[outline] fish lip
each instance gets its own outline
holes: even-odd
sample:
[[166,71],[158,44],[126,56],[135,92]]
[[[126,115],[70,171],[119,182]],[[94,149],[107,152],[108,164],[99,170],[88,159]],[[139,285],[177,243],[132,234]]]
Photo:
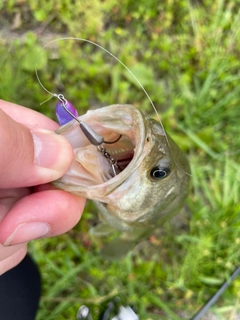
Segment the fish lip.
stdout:
[[[95,110],[90,110],[84,115],[77,118],[86,123],[98,132],[102,128],[107,128],[120,133],[126,134],[127,129],[127,133],[135,139],[136,145],[133,158],[124,170],[114,177],[103,183],[89,186],[73,185],[66,186],[64,183],[64,176],[54,183],[56,186],[68,191],[90,199],[108,202],[109,200],[107,197],[111,192],[122,184],[140,165],[143,157],[143,151],[145,143],[146,135],[145,117],[140,110],[132,105],[124,105],[116,104],[108,106]],[[68,139],[68,133],[73,129],[71,128],[80,125],[73,119],[71,122],[59,128],[56,132],[65,135]],[[83,139],[85,138],[79,130],[79,134]],[[76,147],[75,143],[72,143],[73,148]],[[122,128],[118,129],[121,122]]]

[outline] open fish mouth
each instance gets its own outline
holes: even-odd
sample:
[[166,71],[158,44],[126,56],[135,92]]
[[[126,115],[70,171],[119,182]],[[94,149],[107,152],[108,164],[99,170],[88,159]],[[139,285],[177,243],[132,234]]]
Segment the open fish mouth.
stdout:
[[[59,128],[56,132],[65,136],[71,144],[74,150],[75,158],[69,171],[60,179],[53,183],[57,186],[65,190],[84,196],[96,199],[94,189],[97,189],[98,194],[107,194],[126,180],[139,166],[144,156],[144,148],[146,136],[145,119],[140,110],[133,106],[129,105],[113,105],[94,110],[89,111],[85,114],[77,119],[87,124],[96,132],[103,137],[105,141],[109,142],[117,140],[121,134],[123,136],[115,143],[111,144],[103,143],[100,148],[91,144],[80,129],[78,122],[74,120]],[[111,163],[117,163],[115,173]]]

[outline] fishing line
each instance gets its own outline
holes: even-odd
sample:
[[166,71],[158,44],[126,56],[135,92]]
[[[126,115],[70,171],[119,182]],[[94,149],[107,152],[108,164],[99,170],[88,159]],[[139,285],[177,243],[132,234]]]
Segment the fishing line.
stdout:
[[[100,45],[99,44],[87,39],[74,37],[64,37],[62,38],[56,39],[51,41],[46,44],[43,48],[44,49],[51,44],[59,41],[70,40],[74,40],[86,42],[90,44],[95,46],[104,51],[108,54],[124,67],[130,74],[134,79],[143,91],[150,103],[153,109],[162,128],[167,141],[168,143],[168,139],[163,125],[160,119],[159,115],[155,106],[148,93],[141,83],[130,69],[118,58],[112,53],[108,50]],[[42,104],[50,100],[52,97],[57,96],[56,93],[53,93],[44,87],[44,86],[40,80],[37,69],[37,62],[36,65],[35,71],[37,79],[40,85],[45,91],[51,95],[53,96],[40,104]]]

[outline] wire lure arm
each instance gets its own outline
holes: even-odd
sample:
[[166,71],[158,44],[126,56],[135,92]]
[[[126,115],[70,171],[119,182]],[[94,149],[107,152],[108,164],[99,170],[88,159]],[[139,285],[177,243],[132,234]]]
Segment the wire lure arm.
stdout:
[[[144,87],[135,75],[121,60],[108,50],[97,43],[87,39],[74,37],[61,37],[63,38],[56,39],[49,42],[42,48],[45,49],[51,44],[60,41],[64,41],[68,40],[79,41],[83,42],[88,43],[98,48],[106,53],[119,63],[131,76],[134,80],[139,86],[142,91],[143,91],[154,111],[161,126],[166,137],[167,139],[167,136],[164,128],[156,108],[153,102],[148,93]],[[37,62],[36,63],[35,71],[37,79],[41,87],[52,96],[56,95],[50,91],[46,88],[45,87],[40,80],[38,73]],[[46,100],[47,101],[50,99]]]
[[[56,94],[50,91],[46,88],[44,86],[40,80],[38,73],[37,66],[37,62],[36,64],[35,72],[38,81],[41,87],[52,96],[52,97],[43,102],[43,103],[47,101],[53,97],[57,97],[61,103],[66,112],[73,118],[78,121],[81,129],[84,134],[89,141],[94,145],[100,147],[103,143],[107,144],[111,144],[115,143],[121,139],[122,135],[118,136],[120,137],[114,141],[105,141],[103,137],[98,134],[88,125],[78,120],[76,115],[71,112],[67,107],[69,102],[66,100],[62,94]],[[48,43],[43,47],[44,49],[51,44],[60,41],[71,40],[76,41],[80,41],[88,43],[98,48],[103,51],[109,55],[125,68],[139,86],[146,96],[156,115],[165,135],[167,142],[168,139],[156,108],[148,93],[136,76],[134,74],[124,63],[108,50],[100,45],[92,41],[83,38],[67,37],[57,39],[53,40]],[[115,171],[117,163],[114,159],[110,157],[114,161],[115,165],[111,163],[113,171],[116,176],[116,171]]]

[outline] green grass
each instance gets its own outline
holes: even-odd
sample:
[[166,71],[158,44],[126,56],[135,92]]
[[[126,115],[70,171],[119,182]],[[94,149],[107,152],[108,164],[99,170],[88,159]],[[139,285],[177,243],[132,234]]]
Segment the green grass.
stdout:
[[[15,16],[20,13],[21,22],[15,34],[26,32],[25,41],[0,39],[0,97],[35,109],[54,119],[53,111],[55,103],[53,99],[40,106],[49,96],[42,90],[35,77],[35,60],[41,69],[39,73],[42,83],[52,92],[61,92],[83,113],[90,107],[115,103],[131,103],[139,107],[148,115],[155,116],[143,93],[122,67],[99,49],[77,41],[60,41],[57,46],[48,46],[44,51],[42,43],[45,34],[52,32],[56,38],[66,35],[91,39],[110,50],[134,72],[145,87],[157,108],[166,129],[188,156],[192,171],[192,188],[184,210],[179,214],[180,227],[173,223],[167,223],[162,230],[156,230],[152,237],[139,244],[135,250],[121,261],[114,262],[104,261],[99,254],[101,244],[90,238],[88,231],[97,216],[96,209],[89,203],[79,224],[67,234],[55,238],[32,242],[29,249],[42,270],[43,292],[37,320],[74,319],[78,308],[82,303],[90,306],[96,320],[103,305],[112,297],[119,295],[124,303],[136,306],[141,319],[177,319],[184,310],[187,320],[211,296],[228,277],[240,262],[240,198],[240,167],[239,163],[240,141],[239,129],[240,79],[239,61],[240,53],[240,1],[227,0],[205,1],[120,1],[115,0],[107,1],[93,0],[90,7],[84,0],[74,7],[71,0],[61,1],[30,0],[18,2],[13,0],[0,4],[2,23],[9,29]],[[236,279],[211,310],[221,319],[232,319],[235,312],[239,311],[239,299],[240,279]]]

